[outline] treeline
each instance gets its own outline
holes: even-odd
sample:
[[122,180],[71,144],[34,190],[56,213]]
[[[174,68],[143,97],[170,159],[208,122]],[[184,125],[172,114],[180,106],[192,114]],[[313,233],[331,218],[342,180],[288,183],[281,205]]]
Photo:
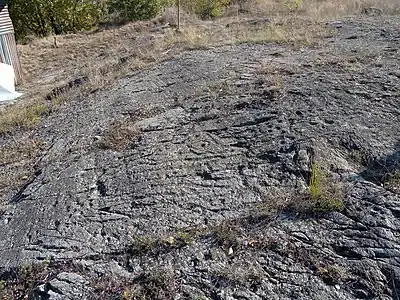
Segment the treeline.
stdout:
[[[8,2],[11,16],[15,29],[17,40],[22,41],[28,36],[45,36],[51,34],[59,34],[68,33],[91,29],[100,23],[109,22],[118,22],[150,19],[156,16],[161,11],[163,7],[176,5],[176,0],[28,0],[9,0]],[[196,14],[201,18],[214,17],[220,15],[225,7],[231,4],[232,0],[181,0],[181,4],[183,8]]]

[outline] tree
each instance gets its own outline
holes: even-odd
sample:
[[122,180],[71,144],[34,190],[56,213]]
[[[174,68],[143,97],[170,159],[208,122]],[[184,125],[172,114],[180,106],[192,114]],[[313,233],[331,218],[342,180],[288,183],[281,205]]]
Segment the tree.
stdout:
[[109,0],[108,4],[109,6],[109,12],[118,14],[119,18],[125,21],[142,20],[151,19],[157,15],[161,8],[161,2],[158,0]]
[[22,39],[27,35],[45,36],[52,33],[59,34],[93,28],[91,27],[97,23],[104,12],[102,7],[96,1],[86,0],[32,0],[28,1],[24,0],[9,0],[10,9],[10,13],[15,29],[17,39]]

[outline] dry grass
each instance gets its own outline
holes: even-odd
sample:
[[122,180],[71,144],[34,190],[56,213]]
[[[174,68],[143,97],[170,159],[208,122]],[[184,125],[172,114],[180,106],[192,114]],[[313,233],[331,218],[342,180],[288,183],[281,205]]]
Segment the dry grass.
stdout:
[[380,9],[383,14],[395,14],[400,13],[400,3],[396,0],[386,0],[382,1],[378,0],[337,0],[333,1],[323,0],[304,0],[300,1],[292,0],[255,0],[251,1],[247,1],[244,7],[250,12],[257,15],[286,14],[290,8],[296,7],[296,6],[292,4],[297,2],[301,4],[295,9],[290,12],[302,16],[306,16],[316,20],[322,20],[338,18],[345,16],[361,14],[366,9],[373,7]]
[[42,116],[48,113],[48,108],[45,104],[40,101],[26,104],[25,103],[12,106],[0,113],[0,133],[6,133],[11,132],[14,128],[19,127],[23,128],[28,129],[34,128],[40,121]]
[[207,27],[203,26],[190,25],[185,27],[179,32],[169,32],[165,40],[168,49],[179,49],[188,50],[201,49],[205,49],[218,43],[218,42],[222,37],[219,35],[210,35],[209,29]]
[[[40,83],[46,87],[55,82],[66,80],[69,75],[77,77],[83,73],[90,73],[118,63],[120,57],[129,57],[134,53],[137,60],[146,59],[150,56],[156,57],[161,52],[168,50],[170,43],[163,43],[171,38],[154,31],[155,26],[159,26],[163,20],[169,18],[165,17],[154,21],[133,23],[117,28],[95,32],[57,36],[57,48],[54,43],[54,37],[50,37],[34,40],[27,45],[18,45],[22,64],[24,68],[27,88],[34,84]],[[218,21],[214,22],[214,26],[200,25],[200,21],[184,16],[184,33],[177,38],[177,44],[181,41],[197,46],[206,45],[212,40],[216,42],[223,42],[233,32],[224,32],[218,29],[218,23],[225,23]],[[290,31],[284,29],[280,35],[284,35]],[[266,10],[269,15],[276,11]],[[272,3],[280,3],[280,1],[272,1]],[[277,26],[280,31],[281,26]],[[268,4],[267,0],[264,5]]]
[[299,18],[291,18],[277,17],[269,23],[261,26],[245,26],[239,29],[237,36],[238,42],[245,43],[251,42],[254,43],[268,43],[272,42],[290,44],[301,46],[309,46],[317,44],[323,38],[334,35],[335,31],[321,23],[310,20],[307,20]]
[[37,299],[42,294],[38,287],[42,285],[47,287],[48,283],[64,272],[73,272],[84,277],[88,282],[91,289],[90,294],[90,299],[100,300],[111,299],[136,300],[165,300],[174,299],[180,288],[180,282],[176,276],[172,265],[158,265],[148,269],[133,278],[127,279],[116,276],[112,276],[108,273],[100,277],[85,270],[77,264],[70,261],[56,262],[50,259],[46,259],[43,263],[38,263],[26,264],[12,270],[3,276],[4,280],[0,280],[0,299],[4,300],[27,299]]
[[73,87],[67,90],[66,94],[61,93],[61,94],[53,96],[49,99],[46,99],[46,91],[39,87],[37,93],[33,95],[28,99],[22,97],[22,101],[18,101],[4,108],[0,107],[0,136],[12,133],[17,128],[27,130],[35,128],[39,124],[43,117],[47,116],[57,111],[63,103],[67,101],[69,98],[73,98],[86,92],[84,89]]
[[0,281],[0,299],[4,300],[21,299],[30,299],[33,295],[35,289],[38,284],[43,282],[47,282],[52,275],[48,264],[32,264],[30,265],[22,265],[18,270],[12,271],[11,275],[9,280],[5,281]]
[[100,140],[98,142],[99,147],[106,149],[110,149],[114,150],[119,151],[126,149],[134,143],[135,139],[139,136],[140,132],[135,126],[134,123],[127,121],[119,121],[112,125],[105,133],[103,137],[99,137]]
[[312,17],[320,19],[332,18],[336,18],[353,14],[358,14],[363,13],[363,9],[368,9],[374,7],[382,10],[382,13],[389,14],[396,14],[400,12],[400,3],[396,0],[387,0],[383,1],[375,0],[350,0],[320,1],[315,0],[313,1],[305,1],[304,4],[301,8],[303,13]]
[[21,159],[28,159],[35,158],[37,153],[38,149],[41,149],[47,144],[42,140],[25,139],[23,140],[10,142],[8,145],[2,146],[2,150],[0,153],[0,165],[3,165],[13,163],[21,162]]
[[133,300],[137,299],[146,300],[164,300],[175,299],[179,290],[180,284],[175,276],[173,267],[170,265],[165,266],[159,266],[147,271],[137,278],[134,283],[129,286],[125,287],[121,299],[124,300]]
[[316,271],[317,275],[321,277],[324,282],[329,285],[334,285],[339,284],[339,283],[344,281],[347,277],[348,276],[347,271],[344,267],[335,265],[325,265],[320,262],[319,261],[316,265]]
[[394,173],[387,182],[384,183],[385,187],[395,193],[399,193],[400,195],[400,171],[398,171]]
[[321,23],[311,21],[297,18],[290,19],[281,17],[277,17],[270,22],[265,23],[261,21],[253,23],[246,20],[238,22],[232,19],[224,20],[226,23],[221,22],[206,26],[191,25],[185,26],[180,33],[171,32],[165,40],[169,48],[177,48],[185,50],[204,49],[211,47],[241,43],[276,43],[289,44],[301,46],[308,46],[316,44],[324,37],[332,36],[335,32],[332,28],[329,28]]
[[239,263],[225,265],[222,267],[217,267],[217,271],[214,271],[213,278],[217,283],[223,283],[229,285],[243,284],[256,283],[258,284],[264,280],[266,276],[264,270],[259,266],[250,262],[244,261],[239,265]]
[[27,181],[34,171],[33,168],[38,156],[45,148],[46,144],[43,140],[27,138],[24,138],[10,141],[5,145],[1,145],[0,156],[0,210],[7,196],[4,191],[11,190],[11,188],[20,186]]
[[225,221],[218,225],[213,227],[212,229],[212,233],[214,234],[216,242],[221,246],[227,249],[230,247],[236,247],[238,246],[240,242],[239,240],[239,236],[241,236],[241,230],[240,226],[239,226],[233,222]]

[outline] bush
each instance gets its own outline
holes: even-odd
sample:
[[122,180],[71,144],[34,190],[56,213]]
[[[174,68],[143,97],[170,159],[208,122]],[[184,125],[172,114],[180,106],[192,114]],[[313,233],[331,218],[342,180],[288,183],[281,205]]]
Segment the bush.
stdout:
[[10,13],[15,29],[17,40],[21,40],[28,35],[43,36],[51,34],[59,34],[89,29],[96,25],[105,12],[104,7],[100,1],[83,0],[79,1],[73,0],[33,0],[29,1],[23,0],[13,0],[9,1],[10,9]]
[[161,4],[159,0],[110,0],[108,4],[109,12],[112,14],[117,14],[120,19],[124,21],[144,20],[153,18],[157,15],[161,8]]
[[231,4],[233,0],[181,0],[183,7],[192,12],[193,12],[203,19],[216,17],[221,16],[225,8]]

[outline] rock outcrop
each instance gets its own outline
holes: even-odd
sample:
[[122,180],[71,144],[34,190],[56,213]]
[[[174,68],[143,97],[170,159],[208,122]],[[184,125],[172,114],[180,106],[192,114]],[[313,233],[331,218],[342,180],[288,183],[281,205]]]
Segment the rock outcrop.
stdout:
[[[176,58],[121,80],[108,90],[99,91],[84,99],[76,99],[65,105],[59,113],[48,117],[37,132],[37,137],[46,140],[48,148],[38,164],[36,173],[10,200],[7,210],[0,217],[0,265],[4,280],[13,280],[14,271],[23,263],[55,261],[46,278],[34,286],[33,299],[114,299],[118,296],[140,295],[152,299],[400,299],[400,198],[396,183],[400,169],[400,71],[400,40],[398,20],[388,20],[385,24],[368,19],[362,22],[348,21],[328,23],[339,31],[336,36],[323,41],[323,45],[299,50],[288,46],[272,44],[226,46],[209,50],[187,52]],[[329,170],[331,180],[342,182],[346,187],[343,210],[315,215],[277,208],[285,205],[285,192],[294,201],[304,201],[291,192],[309,184],[311,162],[317,162]]]

